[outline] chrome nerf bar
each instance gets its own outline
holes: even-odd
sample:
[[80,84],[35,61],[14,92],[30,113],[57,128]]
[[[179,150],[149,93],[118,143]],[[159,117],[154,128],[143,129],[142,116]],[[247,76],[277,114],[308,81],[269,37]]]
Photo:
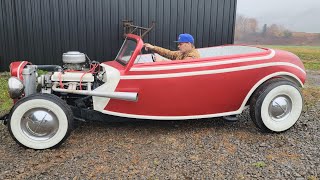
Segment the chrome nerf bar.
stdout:
[[64,89],[58,88],[58,84],[57,82],[53,84],[52,89],[53,91],[65,93],[75,94],[91,96],[105,97],[113,99],[116,99],[130,101],[137,101],[138,99],[138,93],[130,92],[100,92],[84,90],[78,90]]

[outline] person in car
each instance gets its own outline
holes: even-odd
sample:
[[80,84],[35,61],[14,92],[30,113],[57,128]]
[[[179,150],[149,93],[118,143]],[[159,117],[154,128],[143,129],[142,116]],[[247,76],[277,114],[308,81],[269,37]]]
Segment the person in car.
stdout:
[[156,61],[163,61],[178,60],[182,60],[195,59],[200,58],[200,54],[199,53],[195,48],[194,43],[194,39],[192,35],[188,34],[180,34],[178,38],[178,41],[174,41],[178,43],[178,51],[171,51],[167,49],[149,44],[150,43],[145,43],[144,46],[146,50],[151,50],[156,53],[157,53],[162,56],[169,59],[169,60],[162,59],[160,58],[156,58]]

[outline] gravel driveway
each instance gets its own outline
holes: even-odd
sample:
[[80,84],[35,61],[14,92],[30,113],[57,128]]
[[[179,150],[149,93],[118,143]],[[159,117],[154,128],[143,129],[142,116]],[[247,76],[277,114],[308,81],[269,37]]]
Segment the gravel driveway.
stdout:
[[[121,123],[81,123],[64,144],[59,149],[39,151],[21,148],[13,141],[4,125],[0,124],[0,179],[26,178],[31,179],[88,179],[92,178],[119,179],[134,178],[141,179],[197,179],[201,178],[226,179],[318,179],[320,175],[320,106],[319,97],[314,97],[318,99],[315,104],[308,106],[295,126],[284,133],[265,134],[258,131],[251,120],[247,111],[240,116],[238,122],[226,122],[219,118],[187,121],[144,121]],[[319,72],[309,72],[308,87],[320,87],[320,77]]]

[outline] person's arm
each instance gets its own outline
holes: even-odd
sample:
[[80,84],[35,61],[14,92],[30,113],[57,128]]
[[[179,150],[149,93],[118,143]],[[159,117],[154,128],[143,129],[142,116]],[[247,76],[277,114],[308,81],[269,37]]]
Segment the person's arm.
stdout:
[[192,50],[192,52],[188,53],[186,57],[185,56],[184,60],[196,59],[200,58],[200,55],[198,51],[196,50]]
[[154,46],[148,43],[145,43],[144,46],[146,49],[147,50],[149,49],[156,53],[157,53],[162,56],[169,59],[174,60],[176,59],[179,53],[176,51],[171,51],[167,49],[156,46]]
[[153,50],[156,54],[157,53],[162,56],[169,59],[174,60],[177,58],[178,54],[178,52],[176,51],[171,51],[167,49],[160,47],[156,46],[155,45]]
[[192,57],[188,57],[184,58],[184,60],[190,60],[195,58]]

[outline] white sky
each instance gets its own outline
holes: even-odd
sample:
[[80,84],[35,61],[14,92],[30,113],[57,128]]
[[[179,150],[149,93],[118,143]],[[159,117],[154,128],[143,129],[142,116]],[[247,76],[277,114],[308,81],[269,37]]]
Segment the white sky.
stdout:
[[320,0],[237,0],[237,13],[248,17],[257,18],[260,27],[264,24],[277,24],[282,25],[290,30],[298,32],[309,32],[320,33]]

